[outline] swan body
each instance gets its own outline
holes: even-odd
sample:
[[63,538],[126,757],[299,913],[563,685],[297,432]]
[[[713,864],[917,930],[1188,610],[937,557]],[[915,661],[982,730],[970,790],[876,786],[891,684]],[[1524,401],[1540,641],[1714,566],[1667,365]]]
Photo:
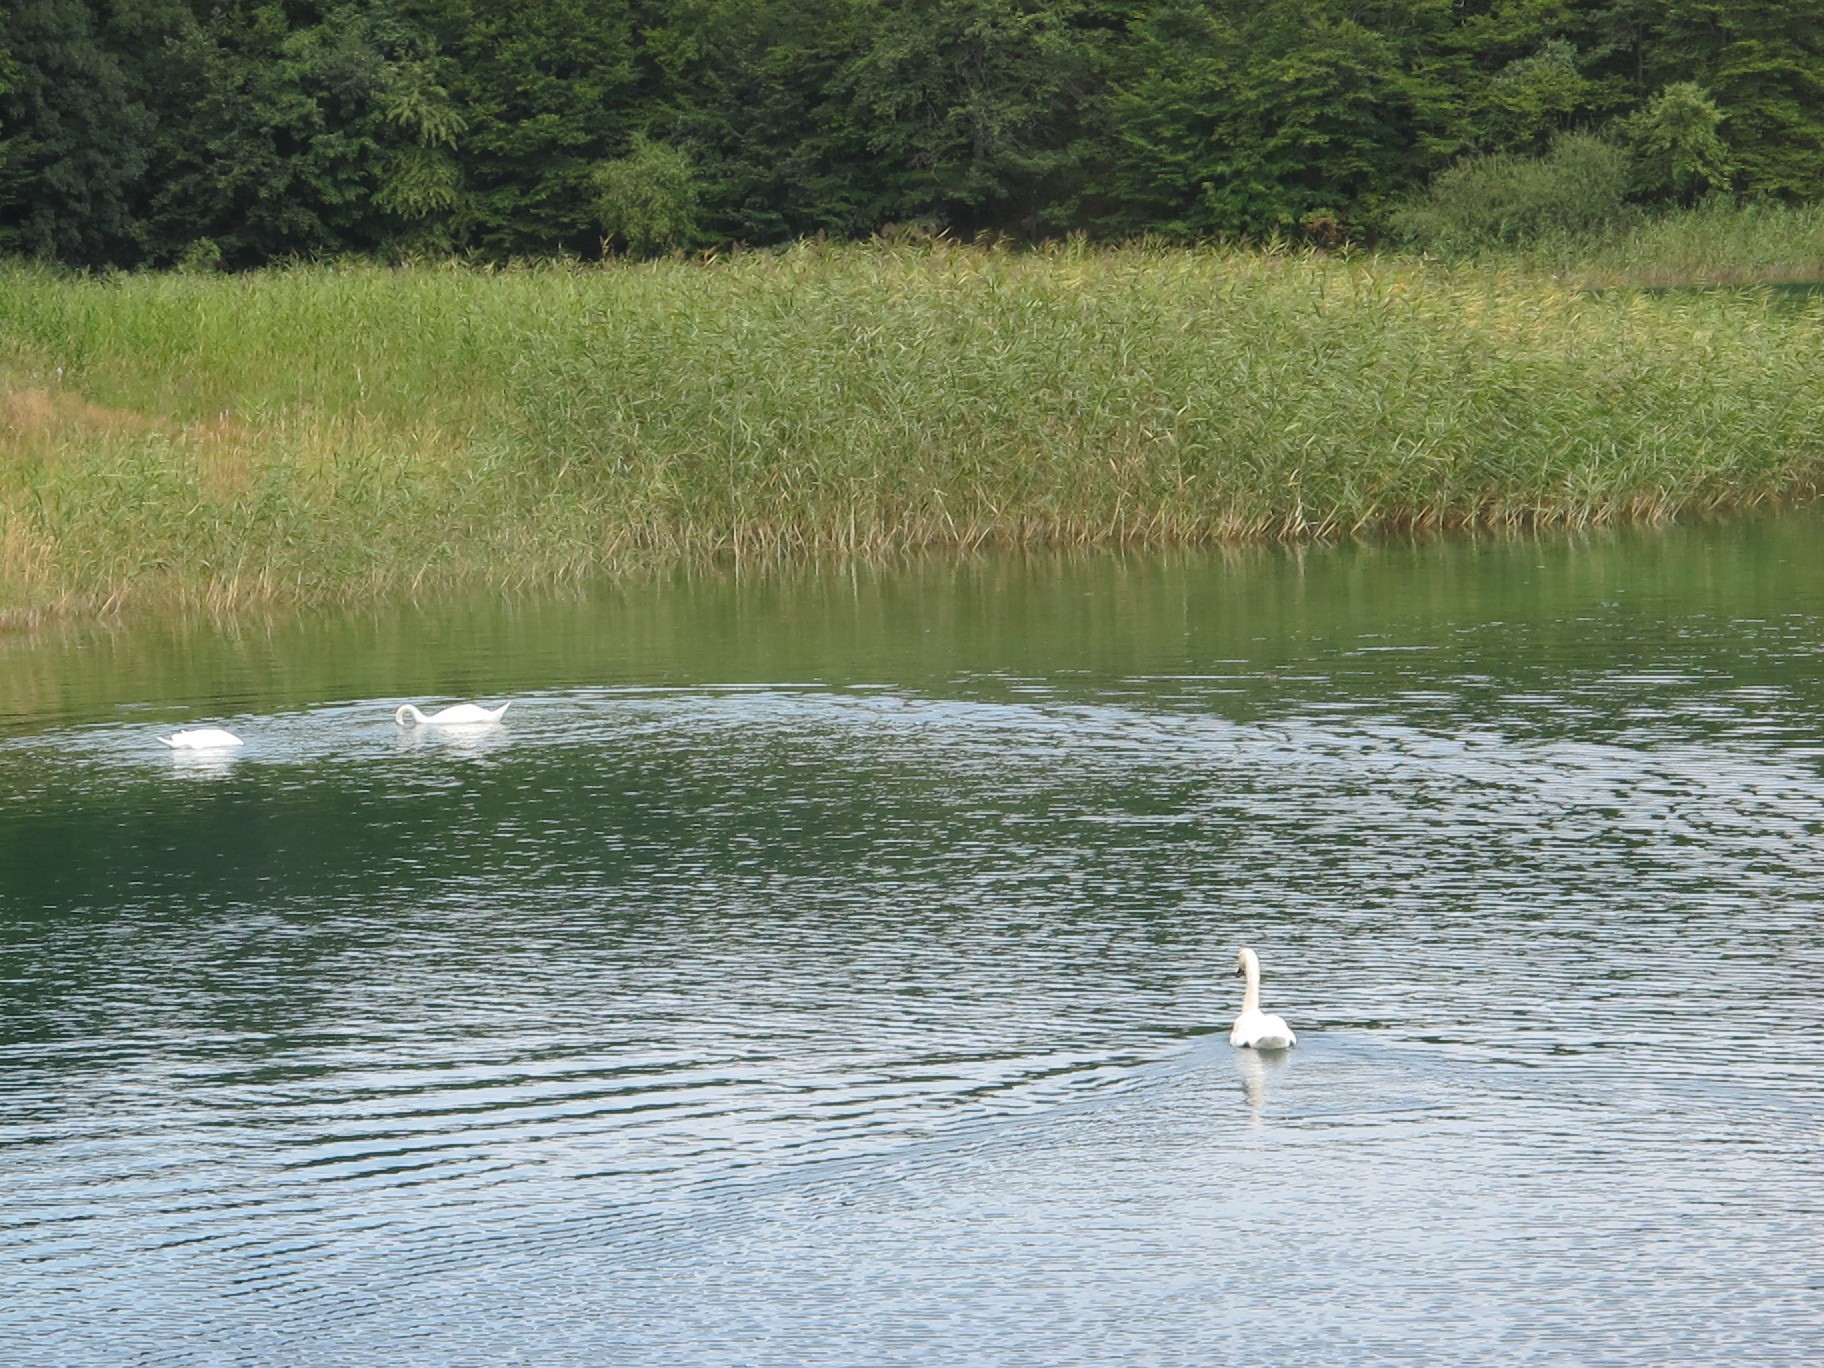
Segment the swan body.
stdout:
[[408,717],[417,724],[445,727],[483,725],[498,722],[510,705],[510,701],[493,710],[469,703],[457,704],[427,716],[415,704],[407,703],[398,708],[395,715],[397,724],[403,726],[408,724]]
[[1237,951],[1236,974],[1246,977],[1242,1010],[1235,1021],[1230,1034],[1230,1045],[1239,1048],[1270,1049],[1280,1050],[1289,1048],[1296,1043],[1295,1034],[1286,1021],[1278,1015],[1263,1013],[1259,1007],[1259,964],[1255,951],[1244,947]]
[[205,727],[179,730],[169,737],[158,738],[162,743],[175,750],[211,750],[238,747],[244,744],[241,738],[221,728],[215,727]]

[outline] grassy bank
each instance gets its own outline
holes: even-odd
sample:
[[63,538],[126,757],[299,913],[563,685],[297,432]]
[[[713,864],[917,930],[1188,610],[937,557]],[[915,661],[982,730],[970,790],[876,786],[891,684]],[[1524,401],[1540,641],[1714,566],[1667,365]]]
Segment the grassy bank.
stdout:
[[0,614],[21,616],[159,602],[218,606],[376,596],[472,577],[527,585],[675,558],[900,552],[928,547],[1338,536],[1388,529],[1590,523],[1768,501],[1812,489],[1824,464],[1824,307],[1741,288],[1676,294],[1572,288],[1537,266],[1446,267],[1411,260],[1142,249],[1016,254],[873,246],[748,255],[718,262],[513,270],[316,268],[238,277],[166,275],[70,280],[18,268],[0,274]]

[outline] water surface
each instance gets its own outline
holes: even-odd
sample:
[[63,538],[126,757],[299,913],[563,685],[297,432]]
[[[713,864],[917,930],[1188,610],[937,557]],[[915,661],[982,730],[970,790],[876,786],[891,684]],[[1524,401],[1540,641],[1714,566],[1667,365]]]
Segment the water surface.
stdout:
[[[465,601],[287,621],[81,629],[0,641],[0,1352],[35,1362],[650,1363],[1809,1362],[1824,1348],[1824,774],[1824,570],[1815,515],[1586,539],[1198,556],[984,561],[622,585],[555,602]],[[1229,1049],[1238,943],[1261,951],[1268,999],[1301,1033],[1286,1057]],[[400,730],[397,702],[514,698],[504,726],[464,736]],[[231,726],[248,744],[227,759],[172,756],[154,738],[197,722]]]

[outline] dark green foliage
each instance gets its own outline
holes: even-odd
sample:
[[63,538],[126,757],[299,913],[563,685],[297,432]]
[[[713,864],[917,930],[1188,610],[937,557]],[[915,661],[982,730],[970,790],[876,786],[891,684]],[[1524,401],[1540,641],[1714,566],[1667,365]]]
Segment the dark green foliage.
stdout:
[[1561,39],[1549,39],[1533,55],[1510,62],[1488,82],[1485,103],[1486,138],[1496,150],[1538,152],[1547,148],[1553,135],[1567,127],[1577,115],[1590,109],[1595,88],[1579,69],[1579,54],[1572,44]]
[[205,5],[165,43],[157,181],[150,186],[137,235],[153,261],[185,259],[197,241],[212,243],[226,265],[249,265],[279,257],[382,250],[410,239],[414,225],[454,205],[457,172],[450,151],[467,123],[442,86],[428,38],[382,2],[309,7],[314,23],[302,24],[275,5],[221,0]]
[[[1597,132],[1633,156],[1632,199],[1685,205],[1706,194],[1824,199],[1824,0],[809,0],[11,0],[0,19],[0,251],[87,265],[250,265],[283,258],[471,252],[493,259],[601,252],[604,225],[624,249],[776,243],[810,235],[865,236],[896,225],[962,236],[1288,237],[1321,243],[1375,236],[1436,177],[1446,193],[1507,223],[1588,219],[1611,185],[1569,185],[1564,135]],[[1572,197],[1556,211],[1536,202],[1552,184]]]
[[1721,111],[1736,174],[1745,190],[1792,199],[1816,200],[1824,193],[1824,0],[1735,0],[1727,5],[1675,3],[1668,4],[1667,47],[1676,55],[1666,79],[1693,79],[1709,93]]
[[1108,99],[1118,226],[1179,236],[1248,235],[1315,230],[1318,235],[1375,222],[1383,205],[1419,180],[1437,157],[1464,144],[1460,101],[1450,96],[1451,57],[1430,42],[1445,31],[1446,8],[1429,4],[1379,7],[1299,0],[1253,5],[1163,0],[1134,22]]
[[764,243],[820,234],[866,235],[891,216],[889,179],[854,112],[848,81],[864,32],[858,0],[647,0],[638,11],[641,57],[640,123],[651,136],[689,151],[697,169],[703,233],[725,242]]
[[453,68],[451,85],[468,127],[456,151],[467,186],[452,219],[457,237],[497,256],[597,251],[600,235],[594,220],[590,174],[597,163],[627,148],[634,80],[631,16],[623,0],[431,0],[421,8]]
[[1075,185],[1079,149],[1075,144],[1094,66],[1087,36],[1077,26],[1086,11],[1072,0],[879,0],[865,7],[867,41],[846,74],[855,119],[887,177],[886,211],[895,218],[920,219],[966,232],[986,228],[1038,229],[1046,200]]
[[153,123],[149,112],[132,94],[122,61],[94,20],[93,7],[79,0],[11,0],[0,33],[0,46],[9,56],[0,69],[0,250],[92,265],[130,251],[132,191],[150,167],[145,147]]

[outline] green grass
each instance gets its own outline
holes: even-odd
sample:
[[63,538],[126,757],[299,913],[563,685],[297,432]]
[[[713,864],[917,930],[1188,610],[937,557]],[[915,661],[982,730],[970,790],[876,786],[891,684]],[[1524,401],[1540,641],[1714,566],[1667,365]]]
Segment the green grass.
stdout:
[[1516,258],[1531,267],[1584,285],[1669,288],[1723,285],[1798,284],[1824,286],[1824,204],[1791,206],[1769,203],[1736,204],[1716,199],[1689,211],[1640,218],[1607,235],[1549,241],[1530,248]]
[[227,277],[152,275],[75,279],[14,267],[0,280],[0,613],[12,617],[159,603],[213,607],[364,598],[464,579],[530,586],[638,565],[717,557],[884,555],[938,548],[1334,537],[1397,529],[1588,524],[1766,502],[1812,491],[1824,462],[1824,302],[1782,300],[1761,289],[1585,291],[1560,282],[1547,262],[1446,267],[1405,258],[1076,247],[1030,253],[872,245],[744,255],[716,262],[478,270],[341,266]]

